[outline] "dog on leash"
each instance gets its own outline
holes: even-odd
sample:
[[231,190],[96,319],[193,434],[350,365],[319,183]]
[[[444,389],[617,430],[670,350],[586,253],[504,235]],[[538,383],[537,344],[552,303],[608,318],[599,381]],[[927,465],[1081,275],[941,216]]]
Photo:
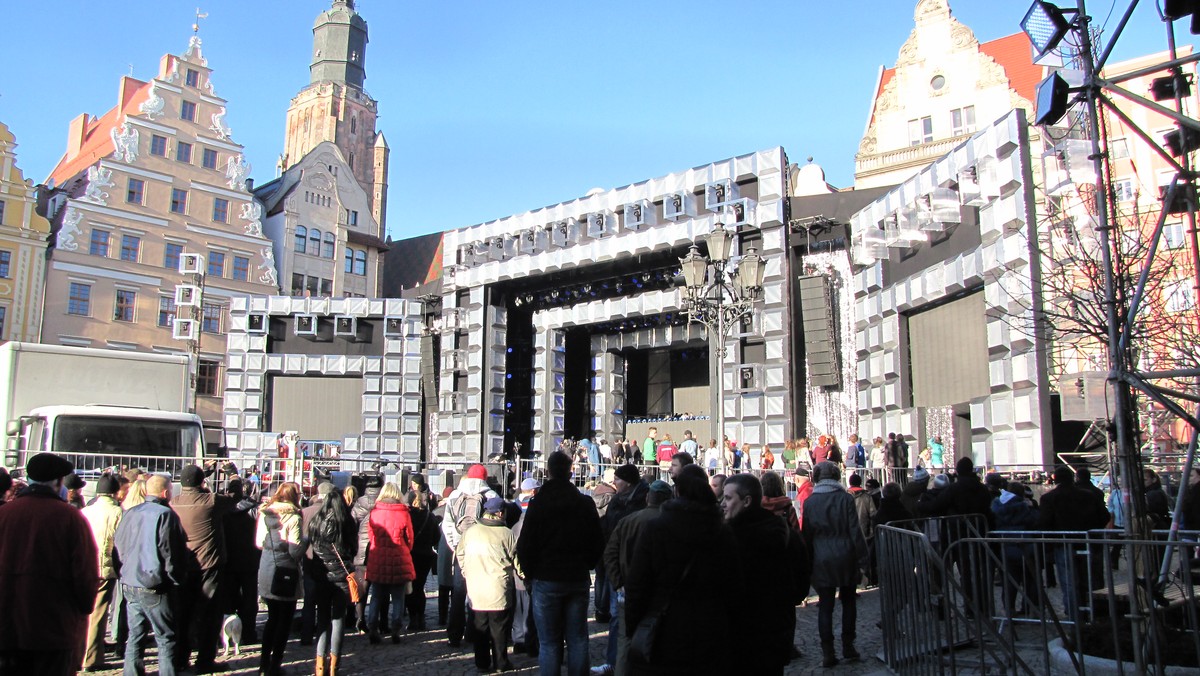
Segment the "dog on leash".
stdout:
[[225,618],[222,629],[223,655],[227,657],[232,646],[235,655],[240,656],[240,645],[242,638],[243,628],[243,624],[240,618],[236,615],[230,615]]

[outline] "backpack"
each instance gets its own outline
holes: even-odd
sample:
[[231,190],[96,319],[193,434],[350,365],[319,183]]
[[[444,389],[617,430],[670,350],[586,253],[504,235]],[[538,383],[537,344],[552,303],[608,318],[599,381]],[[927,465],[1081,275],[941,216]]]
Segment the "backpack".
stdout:
[[476,524],[483,513],[484,497],[482,493],[462,495],[452,503],[447,505],[447,510],[450,514],[456,531],[461,535],[465,533],[467,529]]
[[855,464],[858,467],[866,467],[867,463],[867,458],[865,448],[861,442],[857,442],[851,446]]

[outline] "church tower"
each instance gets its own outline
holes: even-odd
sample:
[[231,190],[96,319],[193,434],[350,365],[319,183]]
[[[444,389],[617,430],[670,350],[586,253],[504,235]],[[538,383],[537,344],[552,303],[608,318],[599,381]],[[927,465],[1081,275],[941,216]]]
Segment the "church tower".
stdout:
[[387,186],[386,153],[382,163],[378,159],[376,126],[377,104],[363,89],[368,31],[367,22],[355,11],[354,0],[333,0],[332,6],[317,17],[313,29],[313,53],[310,68],[310,82],[292,100],[288,111],[282,168],[286,169],[300,162],[308,152],[324,141],[330,141],[338,147],[362,189],[372,197],[372,208],[381,232],[385,232],[383,198],[377,196],[379,185]]

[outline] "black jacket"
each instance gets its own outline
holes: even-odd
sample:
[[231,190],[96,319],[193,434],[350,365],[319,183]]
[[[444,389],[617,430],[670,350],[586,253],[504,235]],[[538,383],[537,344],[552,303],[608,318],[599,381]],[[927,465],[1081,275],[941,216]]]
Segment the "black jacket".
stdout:
[[994,528],[995,518],[991,510],[992,495],[975,472],[960,475],[945,491],[926,507],[922,505],[922,515],[933,516],[962,515],[976,514],[985,516],[987,530]]
[[892,522],[912,519],[913,516],[904,505],[899,497],[894,498],[881,498],[879,508],[873,518],[873,525],[877,527],[882,525],[886,525]]
[[1106,527],[1109,517],[1105,504],[1090,492],[1082,489],[1073,484],[1063,484],[1044,494],[1040,504],[1040,511],[1037,526],[1037,530],[1068,531],[1083,531]]
[[[347,573],[354,573],[354,557],[358,547],[358,536],[356,524],[348,514],[343,526],[340,541],[334,541],[319,539],[309,539],[314,557],[305,564],[306,573],[315,580],[325,579],[348,593]],[[309,526],[306,525],[304,535],[307,539],[309,535]]]
[[598,512],[592,499],[584,495],[568,480],[552,479],[547,481],[529,503],[517,544],[517,554],[526,577],[538,580],[566,582],[590,582],[590,572],[596,565],[602,553],[604,542]]
[[[739,623],[745,622],[746,575],[737,551],[737,540],[715,506],[677,499],[664,503],[659,517],[646,523],[636,542],[633,560],[626,582],[626,634],[632,636],[639,622],[652,610],[670,602],[669,609],[661,619],[654,654],[655,666],[632,664],[632,674],[712,674],[737,673],[734,652],[740,653],[745,646],[713,638],[734,636]],[[752,593],[765,593],[761,588]]]
[[259,568],[259,559],[261,552],[256,545],[257,520],[258,502],[247,497],[238,502],[234,510],[224,516],[224,528],[227,551],[227,567],[230,571],[245,572],[257,572]]
[[744,621],[737,623],[738,639],[734,645],[755,648],[744,652],[740,666],[746,673],[777,673],[791,659],[794,625],[788,618],[796,612],[789,592],[783,589],[776,589],[770,593],[761,593],[791,580],[788,575],[779,575],[787,566],[788,525],[779,516],[761,507],[749,507],[728,523],[738,543],[738,550],[748,589],[759,591],[747,594]]

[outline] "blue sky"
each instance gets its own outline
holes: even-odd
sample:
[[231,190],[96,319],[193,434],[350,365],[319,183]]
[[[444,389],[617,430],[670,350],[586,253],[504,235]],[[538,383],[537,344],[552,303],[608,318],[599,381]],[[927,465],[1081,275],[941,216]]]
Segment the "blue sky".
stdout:
[[[370,26],[366,88],[380,103],[380,127],[392,147],[388,231],[395,239],[461,227],[573,199],[593,188],[612,188],[780,144],[794,163],[813,156],[837,187],[853,183],[853,157],[862,135],[878,67],[892,65],[913,24],[914,0],[862,0],[852,3],[805,0],[754,0],[738,3],[697,0],[607,0],[603,2],[401,2],[397,0],[358,0],[357,7]],[[44,180],[65,149],[68,121],[83,111],[99,116],[115,104],[119,75],[151,78],[163,53],[185,50],[197,0],[125,0],[118,4],[63,0],[20,2],[4,2],[5,22],[13,29],[0,44],[0,119],[18,136],[18,165],[37,182]],[[286,109],[292,96],[307,83],[312,22],[329,0],[199,0],[205,13],[201,33],[217,93],[230,102],[227,120],[246,151],[258,183],[271,179],[282,147]],[[982,42],[1016,32],[1028,3],[990,0],[950,0],[955,14]],[[1165,33],[1151,2],[1143,2],[1114,55],[1120,59],[1165,49]],[[1092,1],[1088,8],[1098,24],[1114,27],[1127,0]],[[1181,21],[1180,43],[1193,40]]]

